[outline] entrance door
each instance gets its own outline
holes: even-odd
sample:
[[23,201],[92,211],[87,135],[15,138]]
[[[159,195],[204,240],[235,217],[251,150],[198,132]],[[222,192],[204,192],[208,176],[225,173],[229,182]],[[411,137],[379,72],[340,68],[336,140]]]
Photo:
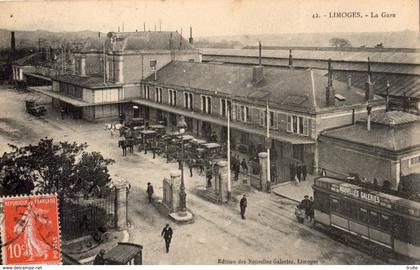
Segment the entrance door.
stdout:
[[293,157],[295,160],[299,160],[299,161],[303,162],[304,152],[304,145],[300,144],[294,144],[293,147]]
[[134,118],[138,118],[140,115],[140,110],[138,106],[136,105],[134,105],[133,108],[133,116]]

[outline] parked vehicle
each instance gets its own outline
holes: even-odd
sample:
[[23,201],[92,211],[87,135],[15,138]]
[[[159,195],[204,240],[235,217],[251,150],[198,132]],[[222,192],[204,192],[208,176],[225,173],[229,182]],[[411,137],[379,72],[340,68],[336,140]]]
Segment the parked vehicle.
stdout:
[[37,103],[33,100],[26,100],[26,111],[31,114],[38,117],[43,116],[45,115],[47,111],[45,107],[41,105],[35,104]]

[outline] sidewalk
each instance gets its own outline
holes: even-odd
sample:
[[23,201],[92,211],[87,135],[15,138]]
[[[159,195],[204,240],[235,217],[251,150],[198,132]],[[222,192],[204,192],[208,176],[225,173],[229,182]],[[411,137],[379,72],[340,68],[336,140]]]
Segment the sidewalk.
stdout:
[[314,176],[310,175],[308,175],[306,179],[306,181],[302,181],[297,185],[291,182],[290,181],[280,185],[272,188],[272,192],[277,195],[297,202],[301,202],[303,199],[305,195],[312,196],[313,196],[313,191],[312,186],[314,183]]

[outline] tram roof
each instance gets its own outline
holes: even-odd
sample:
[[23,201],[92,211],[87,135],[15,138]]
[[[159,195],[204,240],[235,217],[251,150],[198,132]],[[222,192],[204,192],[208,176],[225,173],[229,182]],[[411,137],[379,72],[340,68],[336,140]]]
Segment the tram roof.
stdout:
[[400,197],[391,194],[385,193],[379,191],[373,190],[360,186],[346,182],[342,180],[337,179],[328,177],[320,177],[315,180],[316,181],[322,182],[324,183],[335,184],[339,186],[340,187],[347,187],[356,190],[363,191],[367,191],[371,194],[375,195],[379,197],[387,200],[393,204],[396,205],[406,208],[413,209],[420,209],[420,202],[415,201]]

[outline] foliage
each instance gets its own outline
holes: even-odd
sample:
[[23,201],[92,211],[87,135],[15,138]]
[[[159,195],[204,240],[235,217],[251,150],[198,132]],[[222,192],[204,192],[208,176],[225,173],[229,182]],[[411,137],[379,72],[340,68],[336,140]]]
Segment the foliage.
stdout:
[[347,40],[342,38],[332,38],[331,40],[330,38],[330,43],[333,47],[338,48],[345,48],[352,47],[351,43]]
[[242,43],[238,41],[226,40],[216,41],[212,41],[205,39],[200,39],[194,43],[194,46],[197,48],[231,48],[229,49],[238,48],[242,48],[243,46],[243,44]]
[[87,144],[81,144],[65,142],[54,143],[52,139],[45,138],[40,140],[37,145],[30,145],[19,147],[13,145],[9,145],[14,151],[5,154],[0,158],[0,170],[4,176],[0,180],[3,192],[7,195],[11,195],[37,193],[57,193],[61,200],[65,200],[73,198],[78,194],[88,195],[94,195],[93,190],[104,189],[111,179],[109,175],[107,166],[115,162],[110,159],[106,159],[99,153],[95,152],[89,153],[85,151]]

